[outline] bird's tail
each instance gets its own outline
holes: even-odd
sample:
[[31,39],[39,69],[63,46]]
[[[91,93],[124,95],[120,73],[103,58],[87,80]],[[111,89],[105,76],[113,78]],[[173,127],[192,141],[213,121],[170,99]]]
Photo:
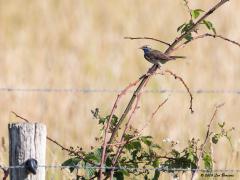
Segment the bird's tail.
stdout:
[[178,58],[184,59],[187,57],[185,56],[169,56],[174,59],[180,59]]

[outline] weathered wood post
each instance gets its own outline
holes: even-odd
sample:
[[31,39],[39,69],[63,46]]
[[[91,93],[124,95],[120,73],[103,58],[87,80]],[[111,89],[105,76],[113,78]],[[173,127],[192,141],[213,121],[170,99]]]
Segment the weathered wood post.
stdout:
[[[14,123],[8,125],[9,133],[9,162],[10,166],[24,166],[27,160],[32,158],[37,160],[37,165],[45,165],[46,140],[46,127],[44,124],[36,123]],[[38,167],[35,175],[26,170],[26,168],[16,168],[10,169],[10,180],[45,180],[45,168],[41,167]]]

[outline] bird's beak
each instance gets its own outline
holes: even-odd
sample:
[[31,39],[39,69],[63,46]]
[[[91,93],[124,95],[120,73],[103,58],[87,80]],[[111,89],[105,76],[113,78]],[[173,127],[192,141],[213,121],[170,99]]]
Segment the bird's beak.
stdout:
[[141,47],[139,48],[137,49],[144,49]]

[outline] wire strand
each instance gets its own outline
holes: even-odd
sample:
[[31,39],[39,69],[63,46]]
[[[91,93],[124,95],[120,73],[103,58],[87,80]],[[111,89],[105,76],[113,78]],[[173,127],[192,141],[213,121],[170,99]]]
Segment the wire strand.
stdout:
[[[137,168],[119,167],[112,167],[104,166],[106,167],[102,167],[102,169],[109,170],[123,170],[138,171],[142,171],[147,170],[152,171],[156,170],[166,172],[205,172],[227,172],[236,173],[240,173],[240,169],[217,169],[213,170],[205,169],[200,169],[182,168],[168,168],[164,167],[152,168]],[[39,165],[36,167],[40,168],[44,168],[47,169],[51,168],[52,169],[63,169],[68,168],[85,169],[97,169],[97,170],[101,168],[100,166],[89,166],[71,165],[64,166],[62,165]],[[20,165],[18,166],[0,166],[0,168],[9,169],[21,169],[26,167],[21,165]]]
[[[122,91],[119,89],[101,89],[81,88],[12,88],[2,87],[1,89],[0,87],[0,92],[13,92],[32,93],[37,93],[41,92],[46,93],[118,93]],[[199,94],[234,94],[239,95],[240,93],[240,89],[228,89],[230,90],[224,89],[218,89],[212,90],[202,89],[199,89],[195,90],[191,90],[192,93]],[[151,90],[146,90],[143,92],[148,93],[187,93],[187,91],[186,90],[170,89],[149,89]],[[134,91],[130,91],[129,89],[128,93],[132,93]]]

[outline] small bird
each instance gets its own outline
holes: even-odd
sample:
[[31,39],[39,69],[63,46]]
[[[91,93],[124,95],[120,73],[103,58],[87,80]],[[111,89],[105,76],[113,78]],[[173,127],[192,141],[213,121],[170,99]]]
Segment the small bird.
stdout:
[[179,58],[187,58],[184,56],[169,56],[165,54],[158,50],[155,50],[146,45],[143,46],[138,49],[142,49],[144,52],[144,58],[148,61],[153,64],[159,65],[164,64],[169,61],[171,60],[175,60]]

